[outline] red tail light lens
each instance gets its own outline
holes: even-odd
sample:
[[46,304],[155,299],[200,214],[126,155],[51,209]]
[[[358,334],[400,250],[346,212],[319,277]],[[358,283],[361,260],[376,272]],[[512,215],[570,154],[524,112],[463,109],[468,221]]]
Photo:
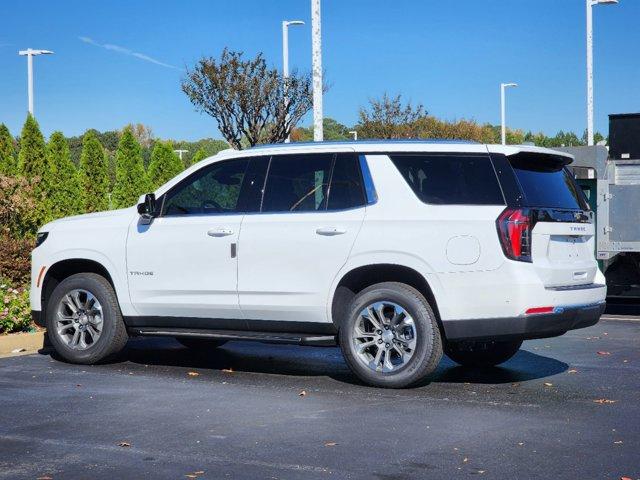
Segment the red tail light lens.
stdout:
[[531,238],[532,222],[530,216],[530,212],[526,209],[514,209],[506,208],[497,219],[497,225],[500,241],[505,255],[512,260],[531,262]]

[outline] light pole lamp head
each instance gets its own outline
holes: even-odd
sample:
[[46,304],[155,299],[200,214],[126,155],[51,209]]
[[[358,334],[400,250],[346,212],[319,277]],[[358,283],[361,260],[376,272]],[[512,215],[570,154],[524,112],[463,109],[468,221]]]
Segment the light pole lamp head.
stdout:
[[600,4],[606,5],[609,4],[618,4],[619,2],[619,0],[591,0],[591,4],[592,6]]
[[518,87],[518,84],[516,83],[502,83],[501,86],[502,88],[513,87]]
[[287,26],[304,25],[305,25],[305,22],[301,20],[295,20],[291,21],[283,21],[283,25]]
[[17,53],[21,56],[32,55],[40,55],[51,54],[55,53],[53,51],[38,49],[32,49],[30,48],[26,50],[21,50]]

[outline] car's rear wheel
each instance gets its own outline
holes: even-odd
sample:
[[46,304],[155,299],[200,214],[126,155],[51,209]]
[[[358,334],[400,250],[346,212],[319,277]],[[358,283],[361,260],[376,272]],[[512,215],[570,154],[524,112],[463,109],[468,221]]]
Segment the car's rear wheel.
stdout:
[[223,345],[228,341],[223,340],[204,338],[180,337],[176,337],[176,339],[179,343],[188,348],[201,351],[206,350],[213,349]]
[[448,343],[445,347],[445,352],[447,356],[460,365],[471,367],[489,367],[498,365],[505,362],[514,356],[518,351],[523,343],[520,339],[516,341],[476,341],[454,342]]
[[365,383],[376,386],[390,388],[403,388],[422,383],[436,368],[442,356],[442,346],[441,337],[434,312],[428,302],[420,292],[405,284],[393,282],[384,282],[367,288],[355,296],[351,304],[348,315],[340,325],[339,342],[347,363],[353,372]]
[[96,363],[120,352],[127,342],[128,336],[115,293],[110,283],[102,276],[92,273],[79,273],[66,278],[56,286],[48,300],[46,308],[46,321],[48,336],[57,353],[66,360],[73,363],[88,364]]

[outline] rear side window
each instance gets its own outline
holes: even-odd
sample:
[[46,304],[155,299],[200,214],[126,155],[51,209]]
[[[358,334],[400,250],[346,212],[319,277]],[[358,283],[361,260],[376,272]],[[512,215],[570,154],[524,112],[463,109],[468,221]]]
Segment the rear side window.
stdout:
[[262,212],[308,212],[326,210],[326,205],[330,175],[333,159],[333,154],[313,154],[309,155],[281,155],[272,157],[265,189],[262,207]]
[[365,205],[364,189],[362,183],[362,177],[360,170],[358,155],[345,153],[336,155],[335,163],[332,174],[328,202],[327,210],[338,210],[354,208]]
[[418,197],[424,202],[430,204],[493,205],[504,205],[504,198],[489,156],[473,155],[426,155],[411,155],[389,155],[392,161]]
[[584,195],[577,186],[571,175],[565,167],[563,162],[552,156],[536,154],[519,154],[508,157],[528,206],[533,207],[542,207],[568,209],[589,209]]

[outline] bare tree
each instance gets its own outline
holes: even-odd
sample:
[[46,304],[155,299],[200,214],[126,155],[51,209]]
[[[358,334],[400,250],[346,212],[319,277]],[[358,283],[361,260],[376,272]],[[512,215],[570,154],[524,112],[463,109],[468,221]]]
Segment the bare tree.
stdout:
[[138,142],[145,148],[149,148],[153,145],[154,136],[152,128],[143,124],[139,123],[134,124],[130,123],[123,128],[122,132],[128,128],[130,128],[134,136]]
[[381,99],[370,99],[368,107],[359,109],[359,123],[357,127],[359,135],[363,138],[414,138],[418,136],[418,122],[428,116],[422,104],[412,105],[410,101],[403,105],[400,94],[391,98],[385,93]]
[[258,54],[254,59],[246,60],[242,58],[243,53],[231,51],[225,48],[219,59],[203,57],[182,81],[182,89],[198,111],[207,113],[216,120],[223,136],[233,148],[242,149],[246,144],[253,146],[259,143],[274,143],[283,142],[297,123],[312,107],[312,89],[310,76],[301,76],[294,72],[286,79],[275,69],[268,68],[262,54]]

